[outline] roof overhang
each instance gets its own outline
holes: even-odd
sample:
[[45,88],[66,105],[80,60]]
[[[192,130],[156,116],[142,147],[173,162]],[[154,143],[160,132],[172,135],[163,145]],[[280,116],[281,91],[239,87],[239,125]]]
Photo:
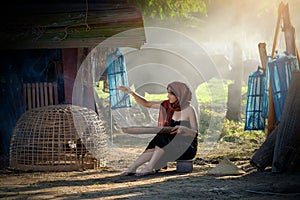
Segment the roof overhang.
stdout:
[[[22,8],[14,8],[9,13],[2,21],[0,36],[0,49],[46,49],[69,48],[94,47],[108,38],[113,36],[116,37],[110,45],[113,47],[120,47],[124,46],[138,48],[145,43],[145,36],[142,15],[138,7],[134,5],[125,3],[105,3],[84,4],[72,3],[49,4],[44,3],[40,5],[34,4],[22,5]],[[119,34],[131,30],[129,34]]]

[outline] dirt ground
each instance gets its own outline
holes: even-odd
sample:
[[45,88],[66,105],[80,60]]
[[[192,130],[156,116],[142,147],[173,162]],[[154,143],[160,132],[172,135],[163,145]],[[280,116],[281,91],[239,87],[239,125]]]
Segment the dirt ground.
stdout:
[[[218,146],[218,151],[215,152],[217,156],[212,156],[208,159],[204,159],[196,158],[191,173],[177,173],[175,163],[169,163],[167,170],[161,171],[153,175],[142,177],[128,176],[130,177],[120,177],[121,168],[115,168],[111,167],[107,168],[68,172],[26,172],[11,170],[7,168],[0,171],[0,198],[3,199],[215,199],[261,199],[265,200],[274,199],[300,199],[300,173],[288,174],[274,174],[268,169],[263,172],[258,172],[255,168],[250,165],[248,156],[231,157],[232,163],[246,173],[239,175],[212,175],[207,172],[215,168],[219,165],[220,158],[229,150],[236,151],[236,148],[225,148]],[[120,161],[120,158],[116,157],[115,158]],[[237,147],[240,145],[232,145]]]
[[150,176],[140,177],[131,176],[129,177],[118,177],[119,171],[100,170],[92,170],[68,172],[20,172],[5,170],[1,171],[0,178],[0,198],[5,199],[254,199],[299,199],[300,178],[300,174],[274,174],[270,172],[258,172],[253,169],[243,175],[229,176],[218,176],[206,174],[208,166],[194,165],[193,173],[176,173],[175,168],[169,167],[169,169]]

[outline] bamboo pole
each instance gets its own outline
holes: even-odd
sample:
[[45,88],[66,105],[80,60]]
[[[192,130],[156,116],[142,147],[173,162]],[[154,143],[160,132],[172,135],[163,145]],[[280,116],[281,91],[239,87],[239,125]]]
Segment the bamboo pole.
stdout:
[[278,37],[280,25],[282,16],[282,12],[284,8],[284,6],[285,6],[283,2],[281,2],[279,6],[278,13],[277,21],[276,25],[274,38],[273,43],[271,57],[273,59],[275,55],[276,48]]
[[[266,69],[267,62],[267,58],[266,43],[259,43],[258,46],[259,53],[260,57],[261,65],[262,70],[265,71]],[[264,130],[265,132],[265,136],[268,136],[268,132],[269,128],[268,127]]]
[[264,71],[266,69],[267,61],[267,54],[266,47],[266,43],[259,43],[258,46],[260,58],[261,63],[261,67]]
[[286,48],[286,52],[290,55],[294,55],[294,57],[297,53],[296,52],[295,35],[295,29],[292,25],[290,19],[288,4],[284,7],[282,15],[283,15],[283,30],[285,38]]
[[[270,78],[269,95],[269,107],[268,111],[267,130],[267,136],[269,136],[276,126],[275,111],[273,98],[272,93],[272,82]],[[280,25],[282,17],[282,13],[286,5],[282,2],[281,2],[279,6],[278,12],[278,16],[276,25],[274,38],[273,42],[271,58],[274,59],[275,55],[276,48],[278,37]]]

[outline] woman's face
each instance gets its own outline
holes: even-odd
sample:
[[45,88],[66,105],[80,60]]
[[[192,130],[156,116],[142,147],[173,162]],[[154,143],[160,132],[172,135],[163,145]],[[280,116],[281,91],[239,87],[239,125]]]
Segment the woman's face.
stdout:
[[177,98],[172,91],[168,88],[167,92],[168,90],[168,98],[170,103],[175,103],[177,99]]

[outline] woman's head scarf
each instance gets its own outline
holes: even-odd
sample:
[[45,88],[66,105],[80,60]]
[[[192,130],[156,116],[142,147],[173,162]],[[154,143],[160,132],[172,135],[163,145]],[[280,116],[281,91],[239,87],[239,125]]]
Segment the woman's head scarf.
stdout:
[[161,103],[160,112],[159,110],[158,126],[170,126],[171,120],[173,115],[175,111],[180,111],[184,109],[189,106],[192,98],[192,94],[188,86],[184,83],[178,81],[174,81],[167,86],[167,89],[171,90],[171,92],[175,95],[177,99],[175,103],[170,103],[169,100],[166,100]]

